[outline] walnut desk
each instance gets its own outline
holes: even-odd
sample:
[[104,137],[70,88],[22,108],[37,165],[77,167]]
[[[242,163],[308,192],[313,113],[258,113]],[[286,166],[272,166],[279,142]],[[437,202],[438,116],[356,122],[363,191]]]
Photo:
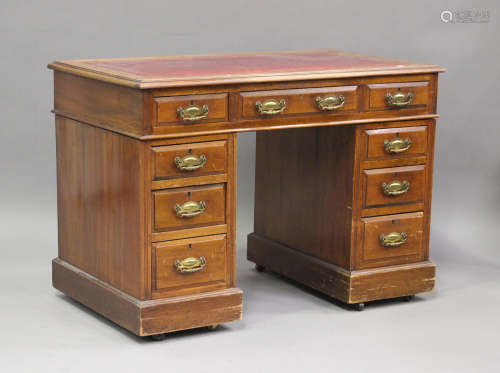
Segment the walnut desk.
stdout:
[[48,66],[54,70],[58,195],[59,251],[53,262],[53,283],[54,287],[139,336],[158,335],[171,331],[214,325],[242,318],[242,291],[235,286],[236,133],[256,130],[255,232],[248,236],[248,259],[261,268],[272,270],[338,299],[362,308],[363,302],[386,298],[404,297],[433,290],[435,265],[429,261],[429,230],[438,73],[444,71],[440,67],[327,50],[322,51],[145,58],[57,61]]

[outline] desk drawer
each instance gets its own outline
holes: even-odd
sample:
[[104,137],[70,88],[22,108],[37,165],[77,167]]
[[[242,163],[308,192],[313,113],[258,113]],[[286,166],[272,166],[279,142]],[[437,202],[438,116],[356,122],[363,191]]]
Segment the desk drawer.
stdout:
[[226,201],[226,195],[225,184],[213,184],[211,185],[169,189],[153,192],[154,206],[154,230],[157,232],[180,229],[184,229],[225,223]]
[[393,110],[403,110],[415,109],[418,111],[428,111],[431,101],[430,81],[419,81],[415,82],[400,82],[376,84],[367,84],[367,101],[364,108],[368,111]]
[[352,112],[358,110],[359,96],[357,86],[342,86],[338,87],[311,88],[245,92],[241,92],[242,112],[242,117],[246,119],[255,118],[268,118],[279,117],[291,115],[310,114],[333,114],[341,112]]
[[191,95],[181,96],[158,97],[154,98],[156,106],[156,124],[200,123],[204,122],[227,121],[228,117],[228,93],[221,93],[219,94]]
[[390,159],[411,156],[423,156],[427,154],[428,140],[428,126],[421,126],[403,127],[374,129],[366,130],[365,134],[367,138],[366,145],[366,159]]
[[360,268],[365,268],[376,267],[382,265],[394,265],[401,264],[423,260],[425,253],[424,242],[423,238],[424,232],[424,216],[423,212],[414,212],[416,213],[399,214],[365,218],[361,218],[361,253]]
[[418,166],[398,167],[363,170],[363,181],[364,185],[363,192],[363,208],[380,207],[390,205],[396,205],[412,203],[423,202],[426,185],[426,165],[416,165]]
[[177,240],[153,244],[153,287],[156,292],[161,292],[163,297],[169,292],[173,295],[191,294],[215,290],[226,287],[227,271],[227,251],[226,234]]
[[221,173],[225,173],[227,169],[227,140],[216,141],[163,146],[157,146],[152,148],[154,155],[154,179],[166,179],[176,177],[183,177],[200,176]]

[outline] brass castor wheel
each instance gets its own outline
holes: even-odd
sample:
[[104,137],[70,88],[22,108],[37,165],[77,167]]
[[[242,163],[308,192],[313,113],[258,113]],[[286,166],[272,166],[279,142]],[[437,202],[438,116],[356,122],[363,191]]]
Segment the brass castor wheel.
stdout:
[[365,307],[365,303],[361,302],[360,303],[354,304],[354,309],[357,311],[363,311]]
[[261,265],[257,264],[255,266],[256,271],[261,272],[265,271],[265,267]]
[[219,326],[219,324],[215,324],[205,327],[208,329],[206,330],[212,331],[216,330]]
[[151,334],[150,339],[154,341],[162,341],[167,337],[167,333],[160,333],[162,334],[158,334],[152,335]]
[[410,302],[412,299],[413,301],[414,295],[409,295],[404,297],[403,296],[403,300],[406,302]]

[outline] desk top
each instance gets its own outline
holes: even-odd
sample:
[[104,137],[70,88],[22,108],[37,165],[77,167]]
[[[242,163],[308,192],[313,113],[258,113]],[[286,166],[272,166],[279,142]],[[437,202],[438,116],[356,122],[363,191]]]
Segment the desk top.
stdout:
[[331,50],[320,50],[316,51],[297,51],[266,53],[205,55],[161,57],[150,57],[56,61],[49,64],[49,68],[116,84],[143,89],[224,84],[258,83],[260,82],[344,78],[354,77],[437,72],[443,72],[444,69],[436,65],[414,63]]

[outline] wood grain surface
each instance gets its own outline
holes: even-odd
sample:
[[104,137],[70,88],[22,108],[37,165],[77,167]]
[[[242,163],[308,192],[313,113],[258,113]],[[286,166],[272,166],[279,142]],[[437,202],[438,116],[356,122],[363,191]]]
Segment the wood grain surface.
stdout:
[[147,223],[146,200],[148,193],[146,179],[146,143],[105,130],[63,118],[56,117],[56,138],[58,195],[59,257],[75,266],[125,292],[140,299],[145,299],[147,285],[144,276],[146,265],[146,248],[148,244],[146,239]]
[[[424,236],[424,225],[423,212],[414,212],[405,214],[387,215],[365,218],[361,219],[360,233],[362,237],[360,242],[361,260],[358,268],[362,269],[415,262],[424,260],[424,254],[425,254],[423,242]],[[407,239],[401,246],[393,247],[383,247],[380,241],[380,234],[386,235],[393,232],[404,233],[407,235]]]
[[[426,179],[427,171],[424,164],[414,166],[396,167],[376,169],[363,170],[362,182],[363,188],[363,208],[368,208],[381,207],[389,205],[398,205],[412,203],[424,202],[426,186]],[[399,195],[386,195],[383,190],[382,183],[388,185],[396,181],[409,183],[409,188],[406,193]]]
[[[260,114],[255,106],[257,102],[263,103],[269,100],[279,101],[284,100],[287,108],[278,117],[303,114],[314,114],[333,115],[343,112],[354,112],[359,110],[359,86],[341,86],[339,87],[311,88],[298,89],[245,92],[241,92],[242,118],[249,118],[266,117],[266,115]],[[324,111],[319,108],[315,98],[320,97],[321,98],[344,95],[344,102],[343,106],[336,110],[330,111]]]
[[263,132],[257,134],[256,145],[256,171],[254,229],[257,234],[300,250],[310,255],[340,266],[349,267],[349,259],[351,228],[352,198],[355,144],[355,128],[351,126],[343,126],[335,128],[330,127]]
[[[395,159],[408,157],[425,156],[427,152],[428,140],[427,126],[423,125],[422,126],[408,127],[383,128],[375,129],[367,129],[364,133],[366,136],[367,149],[364,158],[372,160],[379,159]],[[385,148],[384,141],[392,141],[396,139],[409,140],[411,144],[408,150],[400,153],[389,153]]]
[[126,294],[93,276],[59,259],[55,259],[52,263],[52,276],[53,286],[60,291],[126,329],[139,336],[145,336],[201,327],[241,320],[242,316],[242,291],[237,288],[233,288],[197,294],[143,301],[137,299]]
[[155,122],[159,125],[164,125],[174,123],[180,123],[189,124],[193,122],[182,119],[179,115],[177,110],[180,108],[186,109],[188,106],[195,105],[201,108],[206,104],[208,111],[206,118],[195,121],[200,123],[211,122],[216,122],[227,121],[228,117],[228,93],[220,93],[218,94],[194,95],[180,96],[154,97],[155,113],[156,113]]
[[[194,294],[226,288],[228,287],[227,280],[228,265],[227,260],[227,254],[226,235],[217,235],[215,236],[206,236],[176,240],[153,244],[153,252],[154,268],[153,272],[154,284],[154,297],[157,298],[189,294]],[[179,273],[174,266],[175,259],[181,261],[189,257],[199,258],[203,257],[206,263],[204,267],[197,272],[189,273]]]
[[[226,213],[225,209],[226,201],[226,195],[225,184],[213,184],[215,185],[195,186],[162,190],[153,192],[154,204],[154,227],[155,231],[164,231],[168,230],[192,228],[207,225],[224,224]],[[205,203],[206,207],[202,213],[196,216],[190,217],[182,217],[177,215],[174,207],[176,204],[180,206],[187,202]]]
[[307,254],[253,233],[248,236],[248,259],[261,265],[265,268],[347,303],[354,303],[365,302],[374,300],[400,297],[432,291],[435,283],[435,265],[427,261],[412,264],[389,266],[365,270],[349,271],[337,266]]
[[[227,141],[212,141],[165,146],[158,146],[152,148],[154,155],[154,165],[155,169],[154,176],[155,179],[165,179],[179,177],[188,178],[225,173],[227,169]],[[174,162],[176,157],[182,158],[191,155],[199,157],[205,156],[206,161],[203,167],[197,170],[187,171],[179,169]]]

